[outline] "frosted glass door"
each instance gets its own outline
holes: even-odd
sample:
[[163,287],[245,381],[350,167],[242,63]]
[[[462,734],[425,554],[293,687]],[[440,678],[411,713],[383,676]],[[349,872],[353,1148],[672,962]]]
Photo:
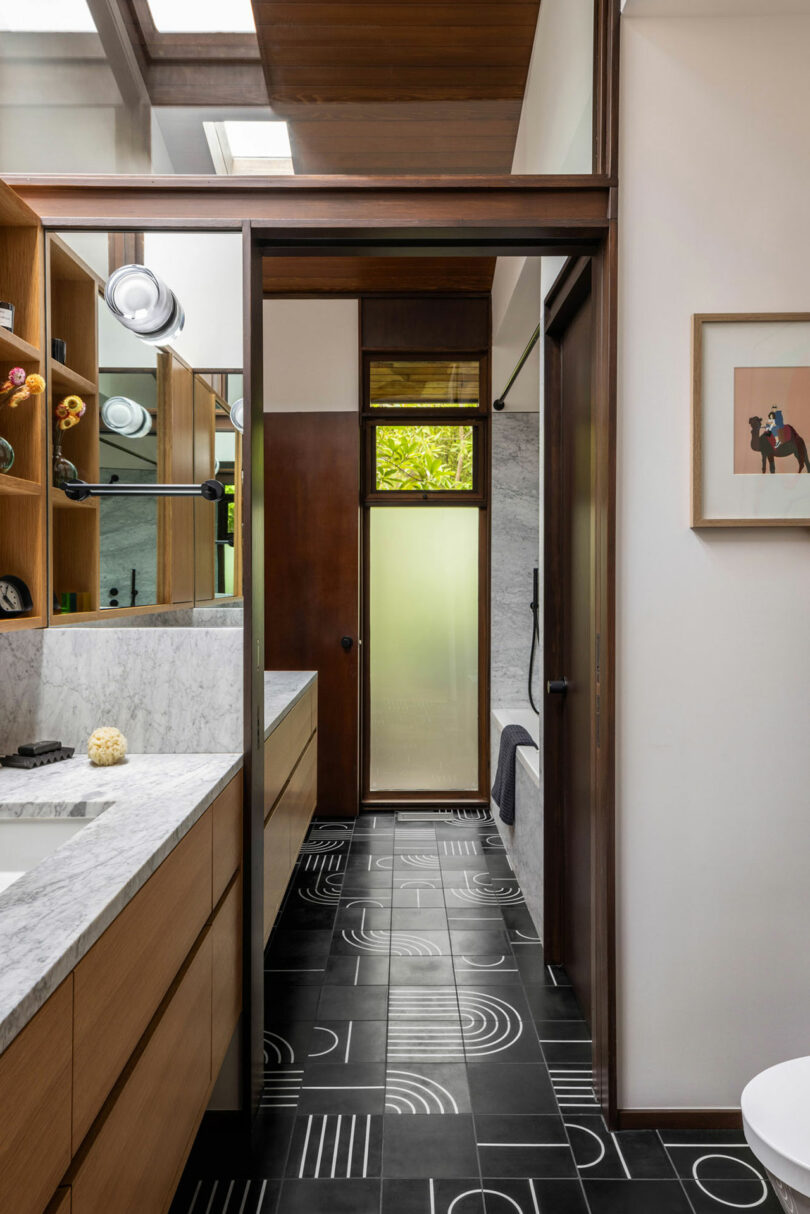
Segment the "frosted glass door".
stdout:
[[479,510],[474,507],[439,507],[421,508],[376,507],[370,508],[369,578],[370,792],[431,792],[474,791],[478,789],[478,740]]

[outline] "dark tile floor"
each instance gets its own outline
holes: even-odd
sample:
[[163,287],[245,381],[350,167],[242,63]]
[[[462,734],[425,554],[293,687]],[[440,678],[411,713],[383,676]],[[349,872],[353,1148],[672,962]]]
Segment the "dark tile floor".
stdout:
[[226,1122],[208,1117],[193,1150],[171,1214],[718,1214],[731,1208],[777,1214],[779,1207],[741,1133],[607,1132],[593,1092],[588,1030],[563,971],[547,965],[493,820],[479,811],[364,815],[356,823],[321,820],[312,824],[266,954],[265,1083],[257,1135],[252,1147]]

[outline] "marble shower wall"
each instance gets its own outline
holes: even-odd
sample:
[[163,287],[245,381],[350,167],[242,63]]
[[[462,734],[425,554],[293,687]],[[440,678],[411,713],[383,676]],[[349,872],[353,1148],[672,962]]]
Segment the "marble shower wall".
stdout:
[[[491,706],[528,707],[527,681],[532,631],[531,603],[533,571],[539,560],[539,413],[502,412],[492,415],[491,590]],[[534,685],[539,688],[543,649],[538,645]]]
[[241,628],[74,628],[47,629],[0,635],[0,685],[5,689],[0,701],[0,752],[11,752],[21,743],[48,737],[83,750],[91,731],[102,725],[114,725],[123,731],[132,753],[234,753],[242,751],[242,666],[243,634]]

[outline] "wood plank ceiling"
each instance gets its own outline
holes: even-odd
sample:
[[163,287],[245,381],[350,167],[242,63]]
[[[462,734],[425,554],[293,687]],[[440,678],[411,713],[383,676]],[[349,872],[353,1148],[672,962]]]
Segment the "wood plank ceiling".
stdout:
[[488,293],[491,289],[495,265],[494,258],[370,257],[273,257],[263,258],[263,285],[265,296],[308,297],[312,296],[343,297],[378,294],[445,293]]
[[365,174],[510,173],[540,0],[447,0],[443,3],[426,3],[421,0],[252,0],[270,104],[277,115],[289,122],[295,172]]

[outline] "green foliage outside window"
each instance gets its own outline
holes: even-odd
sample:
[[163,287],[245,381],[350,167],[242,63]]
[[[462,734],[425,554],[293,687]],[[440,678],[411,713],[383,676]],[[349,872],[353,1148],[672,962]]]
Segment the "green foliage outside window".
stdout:
[[471,426],[435,425],[386,425],[376,427],[376,490],[401,491],[473,491],[473,431]]

